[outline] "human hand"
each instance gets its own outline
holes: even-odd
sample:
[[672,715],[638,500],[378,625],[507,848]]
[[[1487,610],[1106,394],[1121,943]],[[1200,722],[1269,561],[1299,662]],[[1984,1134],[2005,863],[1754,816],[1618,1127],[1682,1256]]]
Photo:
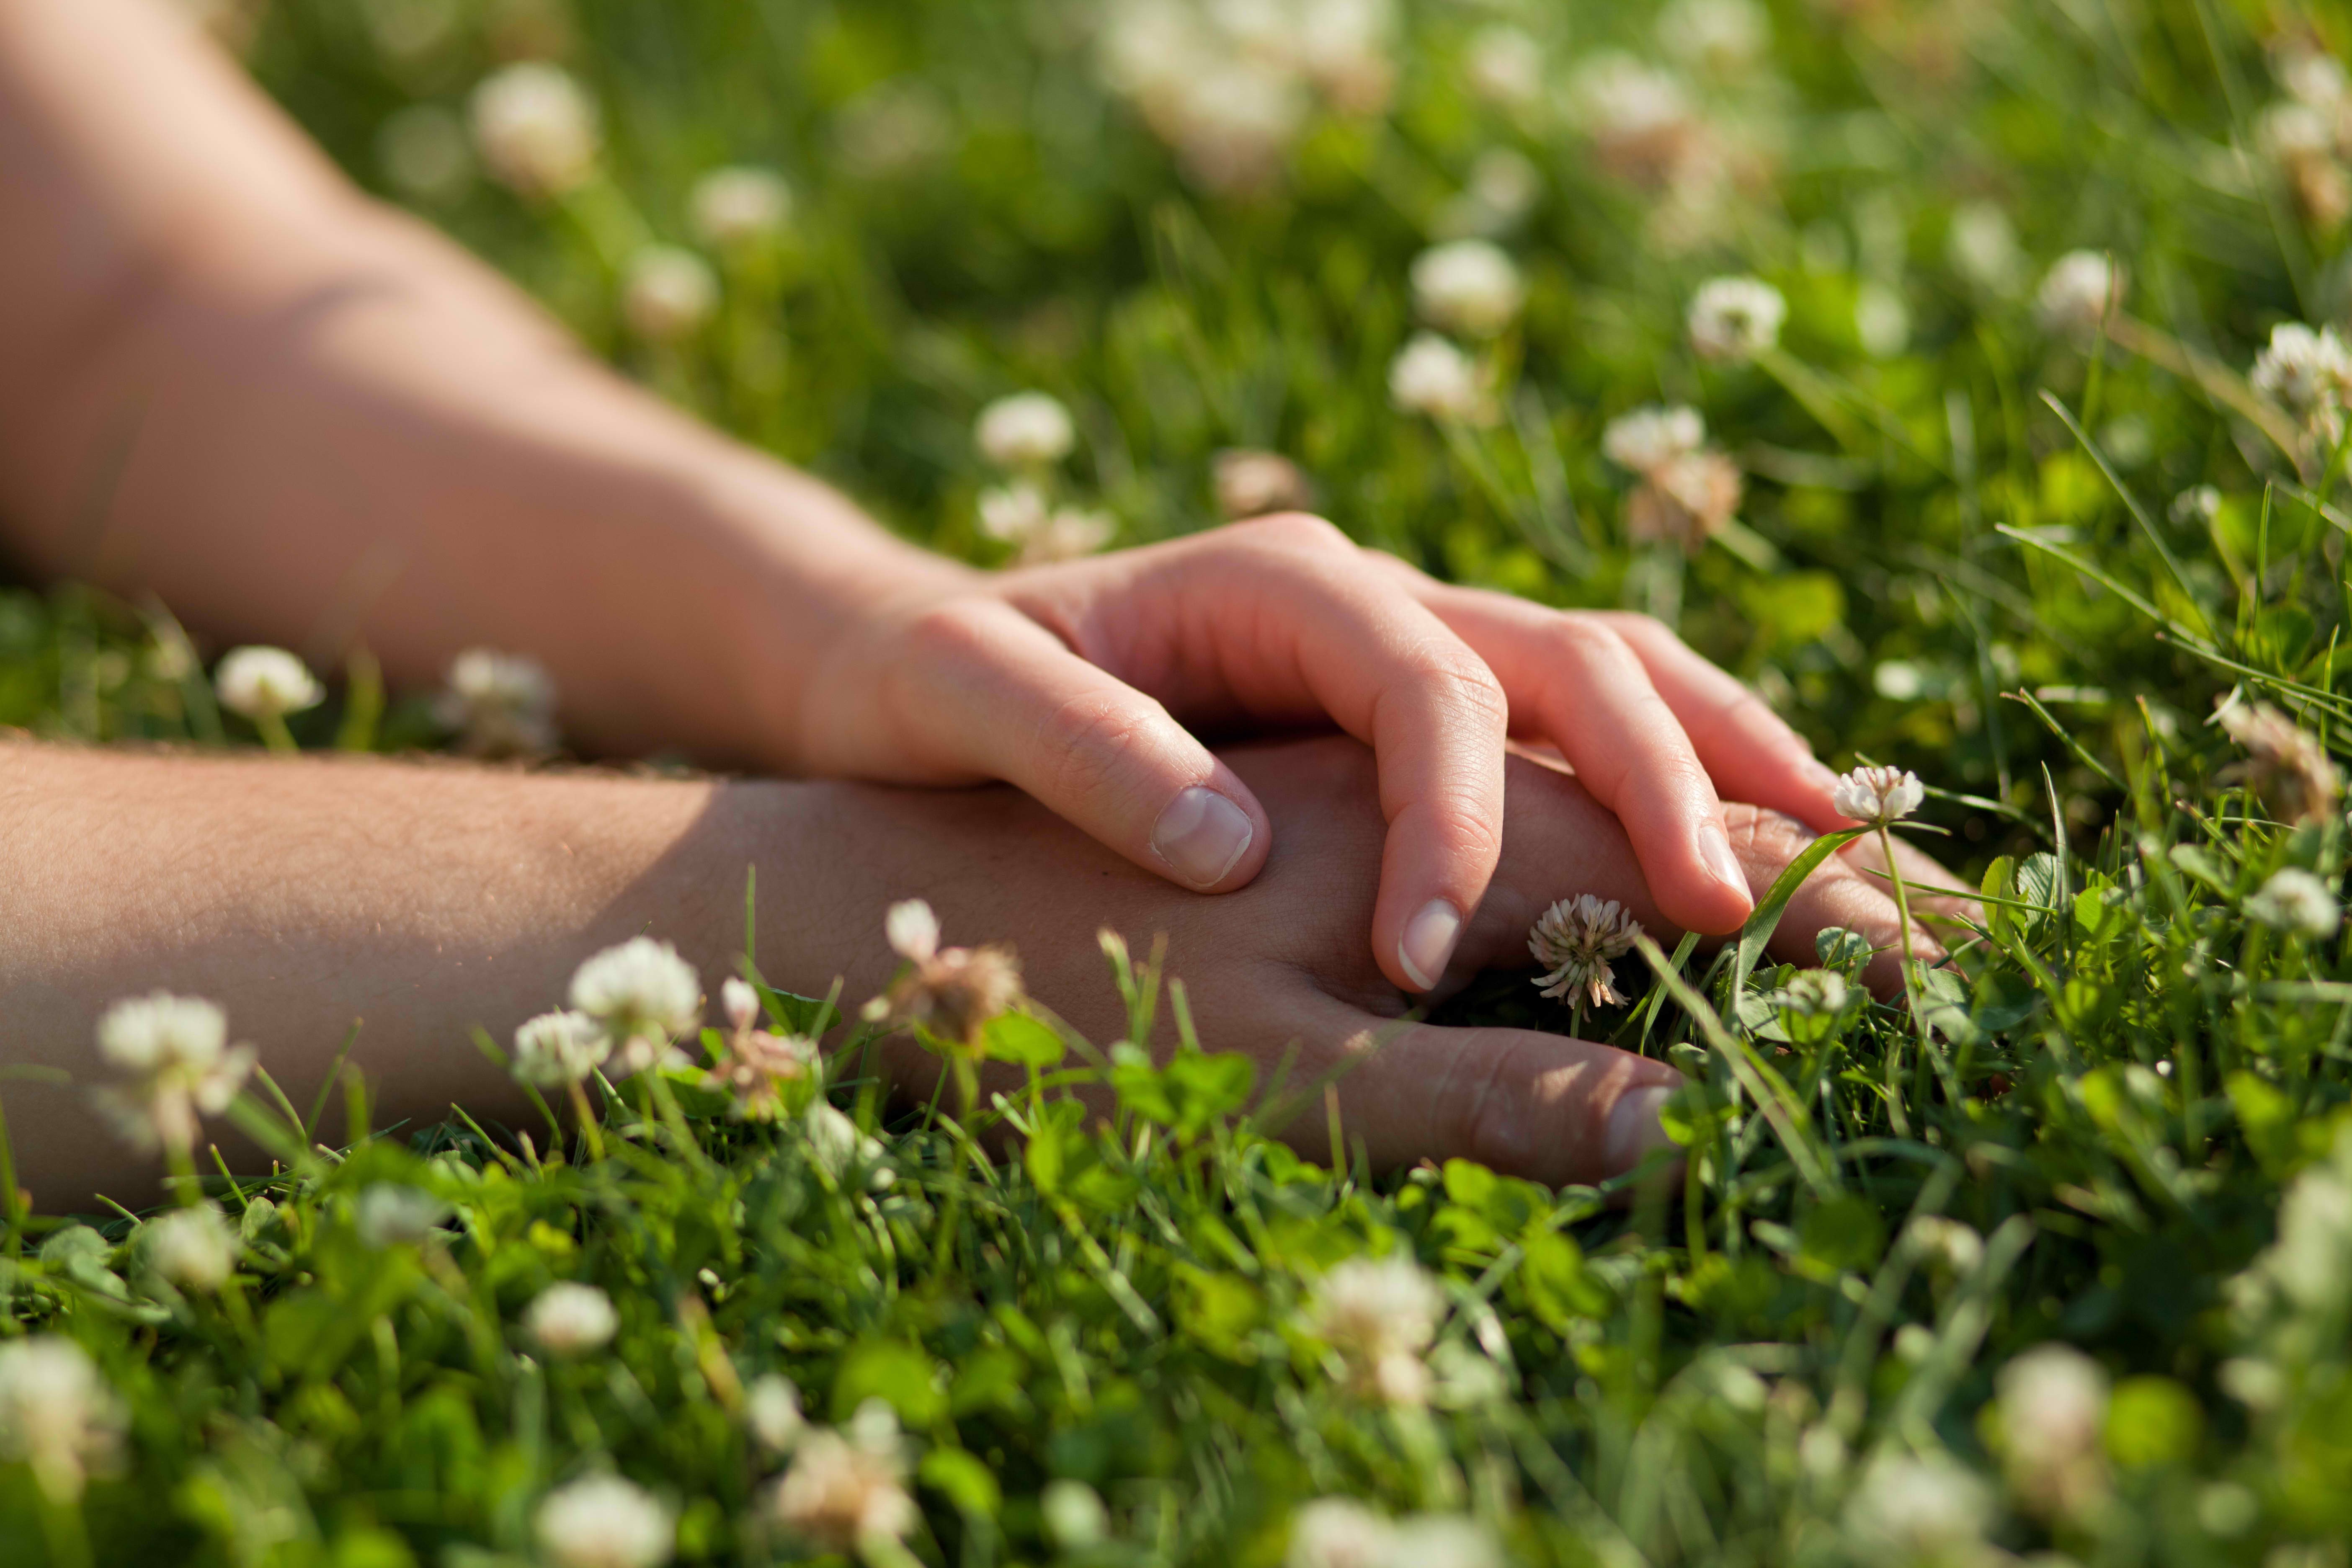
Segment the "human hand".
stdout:
[[[1336,736],[1227,751],[1219,763],[1269,814],[1276,834],[1261,875],[1248,887],[1216,901],[1193,899],[1055,821],[1034,801],[1007,789],[934,794],[820,785],[811,829],[823,843],[850,847],[851,874],[811,874],[829,896],[808,908],[786,944],[803,968],[783,981],[815,989],[838,968],[853,998],[880,992],[895,962],[881,944],[883,910],[892,899],[922,892],[955,944],[1016,938],[1031,994],[1092,1039],[1118,1038],[1127,1026],[1093,939],[1107,925],[1140,943],[1164,933],[1170,973],[1187,978],[1192,1013],[1209,1048],[1246,1052],[1266,1071],[1295,1047],[1294,1082],[1352,1063],[1335,1083],[1345,1127],[1381,1168],[1458,1155],[1547,1183],[1591,1182],[1627,1169],[1659,1139],[1658,1105],[1681,1080],[1672,1067],[1589,1042],[1516,1028],[1452,1028],[1402,1021],[1412,1003],[1362,948],[1360,933],[1377,898],[1374,850],[1388,830],[1373,752]],[[1664,943],[1677,934],[1650,890],[1624,826],[1579,780],[1543,762],[1514,754],[1504,763],[1504,831],[1497,873],[1432,991],[1442,998],[1483,969],[1528,967],[1528,929],[1551,900],[1582,892],[1618,900]],[[1821,929],[1845,926],[1891,951],[1900,926],[1885,886],[1845,856],[1832,857],[1793,898],[1770,944],[1775,954],[1809,963]],[[1790,817],[1742,804],[1726,807],[1729,841],[1748,886],[1759,894],[1813,837]],[[884,1058],[900,1088],[924,1093],[939,1064],[903,1037],[887,1046]],[[1952,885],[1947,873],[1904,846],[1906,875],[1920,885]],[[1887,950],[1865,974],[1883,994],[1900,989],[1898,963]],[[1323,1149],[1320,1116],[1295,1132],[1302,1150]]]
[[1718,789],[1824,828],[1836,825],[1830,773],[1761,700],[1642,616],[1557,612],[1503,595],[1445,585],[1312,518],[1287,514],[1108,556],[884,594],[817,667],[797,708],[801,765],[819,773],[903,783],[1011,782],[1137,865],[1193,890],[1225,892],[1249,885],[1275,847],[1265,806],[1196,734],[1331,723],[1374,749],[1384,835],[1377,900],[1364,911],[1380,974],[1397,988],[1427,993],[1443,973],[1487,890],[1502,839],[1506,733],[1554,745],[1595,800],[1620,818],[1658,914],[1686,929],[1719,933],[1738,927],[1753,907],[1746,869],[1728,837]]

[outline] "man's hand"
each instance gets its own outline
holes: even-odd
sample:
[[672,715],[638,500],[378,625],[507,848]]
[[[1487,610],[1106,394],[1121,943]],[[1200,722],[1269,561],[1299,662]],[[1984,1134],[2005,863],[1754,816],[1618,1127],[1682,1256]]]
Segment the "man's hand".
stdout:
[[[1681,1080],[1667,1065],[1558,1035],[1507,1028],[1450,1028],[1402,1021],[1413,1002],[1366,952],[1360,935],[1376,903],[1380,847],[1388,830],[1374,753],[1337,737],[1231,751],[1219,763],[1266,811],[1276,832],[1261,876],[1227,899],[1194,900],[1054,820],[1036,803],[1007,790],[941,794],[821,786],[817,816],[861,847],[853,879],[864,888],[824,910],[818,964],[793,977],[803,987],[845,972],[853,999],[879,991],[894,963],[881,942],[881,911],[891,899],[921,894],[935,906],[950,942],[1014,941],[1034,996],[1093,1039],[1118,1038],[1125,1020],[1093,939],[1107,925],[1140,946],[1166,934],[1171,973],[1183,978],[1204,1046],[1253,1055],[1266,1073],[1295,1047],[1294,1082],[1349,1064],[1336,1083],[1345,1125],[1381,1168],[1458,1155],[1547,1183],[1590,1182],[1626,1169],[1659,1139],[1658,1104]],[[1576,779],[1543,762],[1513,755],[1503,767],[1507,805],[1497,872],[1432,994],[1444,996],[1482,969],[1528,967],[1528,929],[1549,902],[1582,892],[1620,900],[1668,946],[1677,927],[1652,893],[1624,826]],[[1793,899],[1771,946],[1782,957],[1811,963],[1815,933],[1831,925],[1856,930],[1885,952],[1867,976],[1883,992],[1899,991],[1896,910],[1884,881],[1847,857],[1833,857]],[[1784,815],[1738,804],[1726,808],[1730,842],[1747,884],[1759,895],[1813,836]],[[938,1064],[901,1039],[887,1057],[901,1085],[924,1093]],[[1906,855],[1905,873],[1919,885],[1952,885],[1932,861]],[[1320,1112],[1297,1132],[1302,1150],[1326,1152]]]
[[1752,908],[1747,871],[1733,849],[1717,791],[1763,804],[1820,828],[1836,825],[1829,773],[1799,736],[1738,683],[1645,616],[1556,612],[1502,595],[1442,585],[1391,556],[1357,547],[1327,521],[1288,514],[1095,559],[876,596],[876,611],[841,637],[809,680],[792,752],[808,771],[909,784],[1007,780],[1135,864],[1188,889],[1222,892],[1249,885],[1267,862],[1276,828],[1257,795],[1199,735],[1333,724],[1371,748],[1378,760],[1379,894],[1362,912],[1378,971],[1397,987],[1422,994],[1436,985],[1490,883],[1503,834],[1506,734],[1555,746],[1596,800],[1617,814],[1661,913],[1686,928],[1717,934],[1737,928]]

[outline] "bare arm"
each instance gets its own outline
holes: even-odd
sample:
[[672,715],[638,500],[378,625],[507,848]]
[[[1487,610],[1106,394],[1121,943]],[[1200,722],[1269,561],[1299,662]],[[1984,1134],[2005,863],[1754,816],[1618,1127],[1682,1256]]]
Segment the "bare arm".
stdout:
[[614,750],[667,744],[732,761],[792,767],[798,683],[853,605],[963,574],[958,566],[891,539],[831,490],[679,416],[594,364],[505,282],[437,235],[355,193],[227,63],[146,0],[0,1],[0,543],[37,570],[153,590],[200,632],[283,643],[329,660],[361,634],[396,680],[430,681],[457,649],[480,643],[530,651],[553,668],[576,736]]
[[[503,1040],[523,1018],[562,1004],[572,969],[593,951],[642,932],[676,942],[714,993],[741,952],[743,874],[758,866],[760,963],[772,983],[820,995],[838,974],[851,1007],[883,988],[896,963],[881,941],[887,904],[918,891],[934,903],[951,944],[1017,939],[1031,992],[1096,1040],[1117,1038],[1124,1016],[1092,938],[1106,924],[1141,943],[1163,932],[1206,1044],[1313,1074],[1356,1060],[1337,1087],[1349,1130],[1383,1167],[1459,1154],[1545,1182],[1589,1181],[1624,1168],[1656,1135],[1656,1100],[1678,1078],[1664,1065],[1548,1033],[1401,1025],[1407,1000],[1352,939],[1374,900],[1382,821],[1371,752],[1333,739],[1232,752],[1225,759],[1266,804],[1282,839],[1262,879],[1224,900],[1199,900],[1130,864],[1007,788],[944,792],[836,784],[719,784],[493,772],[446,764],[131,755],[0,743],[0,1003],[12,1061],[64,1069],[77,1087],[2,1083],[24,1178],[44,1210],[82,1208],[94,1189],[136,1199],[152,1177],[89,1111],[95,1020],[110,1001],[163,987],[215,998],[299,1102],[307,1104],[354,1018],[367,1020],[356,1057],[387,1117],[432,1121],[456,1100],[478,1114],[521,1118],[517,1093],[468,1042],[476,1025]],[[1620,900],[1663,941],[1672,936],[1616,818],[1558,768],[1514,758],[1501,872],[1436,991],[1451,993],[1479,970],[1527,964],[1528,926],[1552,900],[1581,891]],[[1838,924],[1891,944],[1899,926],[1881,883],[1835,859],[1801,889],[1779,928],[1775,950],[1809,962],[1816,931]],[[1748,879],[1761,890],[1811,837],[1791,818],[1735,805],[1731,832]],[[898,1081],[921,1086],[934,1065],[903,1046],[888,1057]],[[1319,1108],[1301,1137],[1309,1151],[1329,1147]],[[1906,867],[1916,885],[1947,879],[1923,858]],[[1870,978],[1895,984],[1893,959],[1882,956]]]

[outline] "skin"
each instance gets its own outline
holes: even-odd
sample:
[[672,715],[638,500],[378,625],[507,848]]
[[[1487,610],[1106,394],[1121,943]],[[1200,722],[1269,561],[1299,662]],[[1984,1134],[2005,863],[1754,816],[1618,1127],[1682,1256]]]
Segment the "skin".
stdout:
[[591,363],[521,296],[436,234],[360,196],[233,68],[146,0],[0,0],[0,234],[41,237],[0,247],[0,543],[27,570],[161,596],[199,636],[289,644],[330,668],[363,642],[396,683],[427,683],[470,645],[533,654],[555,675],[572,741],[612,754],[667,747],[726,766],[933,785],[1006,779],[1145,871],[1204,892],[1250,886],[1276,847],[1267,806],[1195,733],[1315,720],[1370,744],[1380,764],[1381,882],[1355,939],[1392,984],[1426,991],[1488,891],[1504,831],[1506,736],[1550,742],[1623,822],[1660,909],[1691,930],[1728,931],[1750,911],[1720,796],[1748,799],[1831,826],[1830,776],[1785,723],[1654,624],[1629,616],[1563,614],[1441,584],[1307,517],[1282,517],[1100,559],[988,576],[903,544],[826,487],[683,418]]
[[[1656,1102],[1680,1080],[1667,1065],[1549,1033],[1401,1023],[1412,1002],[1352,939],[1378,899],[1378,850],[1388,832],[1375,754],[1351,739],[1323,738],[1230,750],[1220,758],[1263,804],[1278,831],[1260,877],[1227,899],[1202,900],[1134,865],[1009,787],[945,792],[829,782],[650,780],[596,773],[534,774],[442,763],[118,753],[0,743],[0,885],[11,889],[0,987],[16,1073],[5,1090],[20,1175],[43,1210],[86,1210],[99,1190],[136,1202],[158,1174],[97,1120],[87,1090],[105,1078],[91,1044],[94,1020],[113,999],[162,987],[214,997],[299,1106],[310,1104],[353,1020],[365,1020],[354,1058],[376,1093],[378,1124],[442,1116],[454,1100],[478,1115],[535,1125],[526,1101],[469,1042],[475,1025],[504,1040],[525,1017],[562,1004],[572,971],[593,951],[645,931],[676,943],[713,991],[741,956],[743,873],[757,867],[761,973],[776,985],[819,995],[840,975],[850,1005],[884,989],[898,963],[882,941],[883,910],[914,891],[932,902],[950,942],[1017,941],[1033,995],[1095,1040],[1117,1038],[1123,1019],[1093,938],[1106,925],[1142,946],[1161,933],[1210,1048],[1247,1052],[1266,1076],[1295,1048],[1294,1076],[1349,1064],[1336,1084],[1345,1129],[1381,1168],[1459,1155],[1548,1183],[1596,1180],[1626,1168],[1659,1139]],[[1435,990],[1447,994],[1482,968],[1525,968],[1528,926],[1550,900],[1580,891],[1622,900],[1662,942],[1675,940],[1620,819],[1553,761],[1513,755],[1496,878]],[[1899,927],[1884,883],[1842,858],[1813,877],[1786,912],[1774,952],[1810,963],[1815,931],[1833,923],[1891,945]],[[1730,838],[1750,887],[1759,893],[1811,836],[1785,815],[1734,805]],[[924,1092],[938,1064],[902,1037],[883,1058],[899,1088]],[[1320,1106],[1294,1131],[1303,1152],[1328,1153]],[[1882,993],[1900,988],[1889,956],[1869,976]],[[1922,881],[1940,877],[1921,857],[1905,868]],[[224,1136],[233,1163],[257,1157]]]

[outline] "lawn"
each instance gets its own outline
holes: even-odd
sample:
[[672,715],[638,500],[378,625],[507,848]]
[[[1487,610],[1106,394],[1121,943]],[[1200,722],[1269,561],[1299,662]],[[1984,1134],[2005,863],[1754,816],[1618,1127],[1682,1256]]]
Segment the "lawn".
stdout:
[[[1751,683],[1833,762],[1916,770],[1927,799],[1901,826],[1984,889],[1982,929],[1887,1003],[1849,983],[1867,953],[1831,932],[1812,971],[1758,962],[1775,898],[1735,944],[1628,954],[1589,1032],[1677,1064],[1680,1181],[1549,1191],[1463,1163],[1378,1175],[1341,1144],[1307,1158],[1266,1134],[1315,1096],[1202,1040],[1167,1059],[1007,1013],[979,1048],[1029,1069],[1021,1094],[894,1111],[866,1072],[862,1002],[733,990],[659,1031],[726,1062],[772,1049],[792,1065],[747,1105],[696,1064],[572,1088],[562,1038],[485,1042],[546,1083],[546,1125],[370,1130],[364,1086],[313,1109],[252,1083],[224,1114],[282,1153],[268,1182],[205,1169],[208,1205],[155,1219],[34,1217],[8,1193],[0,1376],[0,1563],[646,1568],[663,1562],[1497,1568],[1502,1564],[2346,1564],[2352,1504],[2352,975],[2343,929],[2347,453],[2352,113],[2343,11],[2246,0],[210,0],[256,75],[357,178],[488,256],[626,372],[740,437],[828,477],[908,535],[990,565],[1160,539],[1293,503],[1444,576],[1560,605],[1644,609]],[[387,751],[464,743],[434,692],[383,692],[362,655],[282,723],[156,607],[75,586],[0,590],[0,722],[58,738]],[[1103,942],[1139,1040],[1181,1002],[1132,931]],[[1567,1027],[1520,973],[1484,982],[1455,1013]],[[1088,1123],[1062,1089],[1110,1084],[1117,1119]]]

